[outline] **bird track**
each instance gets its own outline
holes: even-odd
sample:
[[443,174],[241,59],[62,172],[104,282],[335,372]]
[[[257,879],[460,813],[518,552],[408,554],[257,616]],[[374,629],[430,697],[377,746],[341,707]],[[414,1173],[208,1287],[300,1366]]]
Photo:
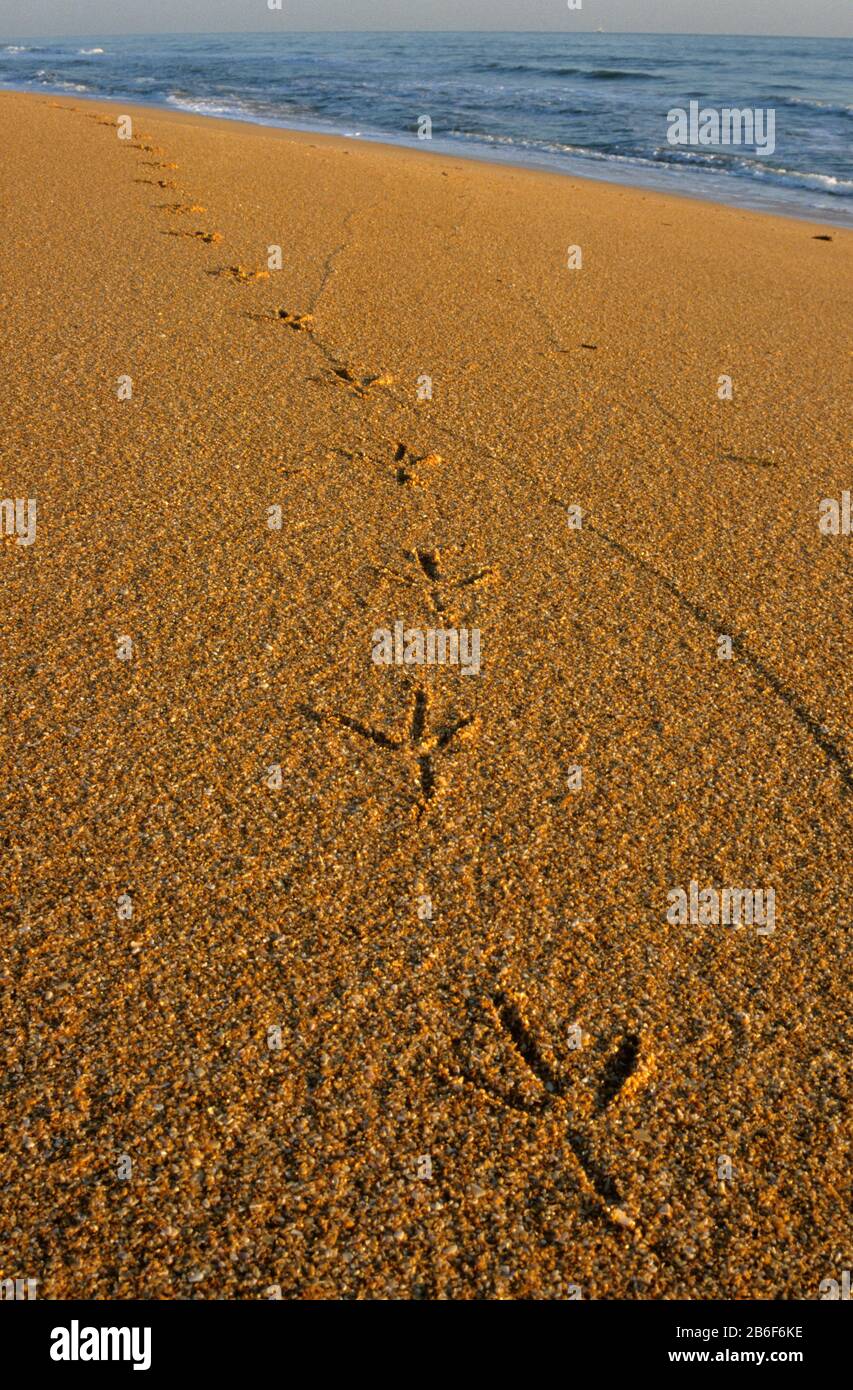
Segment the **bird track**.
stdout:
[[417,769],[416,779],[419,789],[417,811],[419,818],[438,791],[435,755],[446,751],[457,737],[473,730],[477,721],[476,715],[465,716],[437,726],[433,732],[428,732],[429,698],[425,688],[417,688],[413,694],[407,731],[396,737],[366,724],[346,714],[318,712],[307,706],[301,706],[301,712],[315,724],[331,723],[351,732],[387,752],[403,755],[414,761]]
[[[622,1227],[633,1228],[636,1224],[619,1206],[621,1199],[613,1179],[593,1158],[591,1124],[599,1119],[624,1095],[633,1094],[643,1083],[652,1066],[651,1056],[644,1056],[639,1033],[625,1033],[602,1061],[593,1089],[586,1088],[576,1079],[563,1079],[558,1065],[546,1056],[525,1019],[520,1005],[504,990],[481,995],[469,1004],[471,1033],[484,1024],[491,1038],[502,1037],[510,1044],[510,1053],[523,1066],[537,1098],[531,1100],[520,1094],[511,1076],[490,1076],[466,1054],[465,1039],[456,1037],[451,1044],[458,1065],[457,1075],[503,1109],[534,1118],[553,1111],[562,1115],[566,1123],[566,1136],[588,1192],[593,1195],[600,1210]],[[581,1102],[576,1111],[569,1108],[572,1097]],[[444,1075],[452,1082],[453,1072]]]

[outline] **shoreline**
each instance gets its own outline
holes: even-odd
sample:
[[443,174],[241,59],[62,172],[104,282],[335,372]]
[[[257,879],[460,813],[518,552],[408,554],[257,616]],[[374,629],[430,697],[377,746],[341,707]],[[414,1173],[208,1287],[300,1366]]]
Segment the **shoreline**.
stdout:
[[[161,101],[143,101],[47,88],[39,90],[0,84],[0,91],[37,98],[59,98],[126,107],[177,115],[195,116],[203,120],[222,121],[239,126],[314,135],[447,158],[459,158],[476,163],[538,173],[554,174],[570,180],[606,184],[644,194],[651,193],[748,212],[853,230],[853,212],[800,208],[782,198],[761,198],[757,192],[744,187],[742,197],[715,198],[713,188],[698,190],[666,187],[665,165],[649,176],[648,182],[627,176],[621,179],[613,168],[601,174],[573,167],[570,159],[544,156],[519,160],[482,144],[476,148],[438,137],[428,142],[405,136],[394,138],[387,132],[351,134],[342,129],[330,130],[327,126],[262,119],[258,117],[196,111]],[[719,175],[737,187],[736,176]],[[592,162],[578,157],[576,163]]]

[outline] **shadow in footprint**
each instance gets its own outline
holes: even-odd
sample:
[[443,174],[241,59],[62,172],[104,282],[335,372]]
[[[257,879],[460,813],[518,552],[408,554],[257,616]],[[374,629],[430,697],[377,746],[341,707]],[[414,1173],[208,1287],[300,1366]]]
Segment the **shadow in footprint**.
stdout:
[[636,1073],[640,1048],[640,1037],[636,1034],[628,1034],[622,1040],[617,1049],[606,1062],[598,1087],[597,1104],[599,1111],[605,1110],[617,1096],[631,1076]]
[[218,232],[210,232],[186,230],[165,230],[160,234],[177,237],[196,239],[208,244],[213,244],[217,243],[223,239],[222,234]]
[[720,455],[722,459],[729,462],[739,463],[767,468],[773,468],[778,467],[778,461],[758,456],[744,456],[732,453]]
[[241,265],[231,265],[210,270],[206,273],[212,276],[229,279],[235,282],[245,283],[268,279],[270,275],[269,269],[254,269],[245,267]]

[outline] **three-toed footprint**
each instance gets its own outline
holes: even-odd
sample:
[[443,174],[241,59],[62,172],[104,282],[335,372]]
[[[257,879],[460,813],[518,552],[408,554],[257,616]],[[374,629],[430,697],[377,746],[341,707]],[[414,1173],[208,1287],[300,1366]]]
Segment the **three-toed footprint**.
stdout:
[[222,240],[222,234],[216,231],[209,232],[200,230],[189,230],[182,229],[178,230],[168,230],[163,234],[178,237],[186,237],[200,240],[209,244],[216,243]]

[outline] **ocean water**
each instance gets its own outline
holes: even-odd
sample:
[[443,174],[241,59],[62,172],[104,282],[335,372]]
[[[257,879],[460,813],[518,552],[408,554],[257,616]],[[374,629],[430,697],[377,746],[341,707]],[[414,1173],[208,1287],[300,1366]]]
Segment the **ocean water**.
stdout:
[[[416,33],[280,34],[117,37],[0,42],[0,86],[154,104],[185,111],[408,144],[424,149],[505,160],[853,225],[853,40],[584,34]],[[773,108],[776,122],[775,151],[766,153],[744,146],[675,147],[667,142],[667,112],[693,100],[704,107]],[[426,114],[432,119],[432,142],[417,140],[418,120]]]

